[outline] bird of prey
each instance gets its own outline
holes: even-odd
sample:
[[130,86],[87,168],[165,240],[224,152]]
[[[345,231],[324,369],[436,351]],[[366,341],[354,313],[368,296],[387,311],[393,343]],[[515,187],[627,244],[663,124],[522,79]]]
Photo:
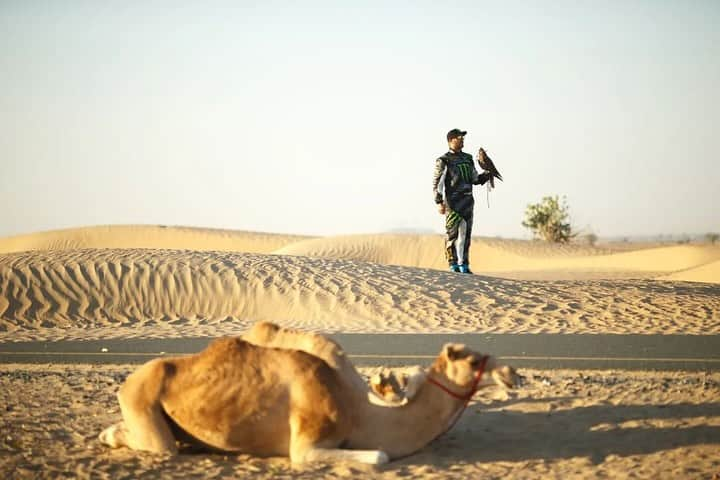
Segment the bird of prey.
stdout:
[[489,181],[491,188],[495,188],[494,179],[496,178],[501,181],[503,180],[502,176],[496,167],[491,159],[483,148],[480,148],[478,154],[478,162],[480,167],[485,171],[489,172],[490,176]]

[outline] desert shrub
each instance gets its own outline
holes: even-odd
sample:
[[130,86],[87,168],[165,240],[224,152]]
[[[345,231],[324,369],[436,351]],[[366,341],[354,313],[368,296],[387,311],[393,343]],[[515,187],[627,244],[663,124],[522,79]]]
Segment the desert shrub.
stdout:
[[707,233],[705,236],[706,240],[710,243],[714,245],[720,238],[720,235],[717,233]]
[[571,225],[569,221],[569,209],[565,197],[560,201],[559,196],[545,196],[540,203],[528,205],[525,212],[525,219],[522,223],[523,226],[531,230],[534,236],[550,242],[566,243],[575,236],[572,231]]
[[597,235],[593,233],[588,233],[582,237],[588,245],[593,246],[595,245],[598,239]]

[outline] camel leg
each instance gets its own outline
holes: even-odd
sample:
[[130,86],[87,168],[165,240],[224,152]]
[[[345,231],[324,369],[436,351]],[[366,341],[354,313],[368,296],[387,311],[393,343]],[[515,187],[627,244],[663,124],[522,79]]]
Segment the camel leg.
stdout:
[[301,415],[292,415],[290,423],[291,428],[290,451],[290,458],[292,463],[296,464],[319,461],[324,462],[349,461],[377,465],[386,464],[389,460],[388,454],[380,450],[354,450],[322,447],[322,438],[317,433],[317,429],[311,427]]
[[128,377],[118,392],[118,398],[124,422],[111,426],[102,433],[99,440],[110,446],[119,446],[123,445],[135,450],[141,450],[156,453],[166,453],[177,454],[177,448],[175,439],[163,414],[160,398],[165,381],[166,366],[161,358],[147,363]]

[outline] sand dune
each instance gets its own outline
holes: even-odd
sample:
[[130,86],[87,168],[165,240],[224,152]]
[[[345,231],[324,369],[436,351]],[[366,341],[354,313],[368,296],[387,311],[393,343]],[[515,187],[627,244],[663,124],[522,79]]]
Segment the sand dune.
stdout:
[[40,250],[69,250],[89,248],[140,248],[239,251],[254,253],[269,253],[285,245],[310,238],[306,236],[189,227],[149,225],[112,225],[74,228],[35,233],[4,238],[0,238],[0,253],[5,253]]
[[718,283],[720,282],[720,261],[715,261],[710,263],[702,265],[698,267],[680,271],[674,273],[660,278],[664,280],[685,281],[699,282]]
[[354,332],[489,332],[686,333],[695,334],[720,333],[720,286],[643,280],[583,281],[522,281],[356,261],[292,256],[211,252],[129,249],[93,249],[51,252],[32,252],[0,255],[0,327],[4,337],[14,339],[60,335],[65,338],[203,335],[240,332],[259,319],[312,330]]
[[413,235],[384,234],[380,235],[356,235],[309,239],[286,245],[275,251],[276,254],[305,256],[349,260],[425,268],[445,269],[447,265],[442,253],[443,247],[443,238],[438,235]]
[[[0,331],[12,339],[61,336],[68,338],[146,336],[210,335],[239,332],[258,319],[314,330],[356,332],[463,332],[711,333],[720,331],[720,247],[682,245],[615,252],[611,249],[577,245],[555,246],[534,242],[475,239],[471,252],[475,277],[446,273],[441,235],[360,235],[320,238],[203,229],[121,226],[48,232],[0,240],[0,247],[21,252],[0,254]],[[675,280],[707,282],[695,284],[680,283]],[[674,281],[651,281],[652,276]]]
[[[443,235],[384,234],[313,237],[200,228],[127,225],[123,226],[101,226],[51,231],[0,239],[0,253],[45,250],[73,250],[87,248],[136,248],[265,253],[358,261],[403,266],[447,270],[443,252]],[[617,279],[622,278],[655,278],[720,283],[716,269],[704,266],[720,260],[720,246],[701,245],[645,246],[593,246],[578,244],[550,244],[545,242],[483,238],[474,238],[470,254],[474,273],[516,279],[557,280]]]
[[[720,247],[680,245],[616,252],[610,249],[580,245],[553,245],[541,242],[504,240],[477,238],[472,243],[470,255],[475,273],[515,278],[555,279],[620,278],[650,278],[673,272],[697,267],[720,259]],[[445,270],[448,266],[442,255],[443,237],[439,235],[355,235],[347,236],[309,239],[286,245],[273,253],[362,261]],[[703,281],[720,282],[720,276],[707,275]]]
[[[447,265],[443,252],[445,238],[441,235],[414,235],[382,234],[380,235],[357,235],[313,238],[286,245],[273,252],[279,254],[298,255],[363,261],[425,268],[446,269]],[[474,238],[471,246],[470,257],[473,261],[473,265],[484,271],[507,270],[511,267],[520,268],[529,261],[541,258],[575,257],[600,255],[614,253],[610,250],[580,245],[551,245],[544,242]]]
[[[532,274],[539,278],[648,278],[663,278],[668,273],[697,268],[720,259],[720,247],[677,245],[675,246],[650,248],[641,250],[600,255],[577,257],[551,258],[536,258],[524,262],[521,268],[515,271],[517,278],[521,278],[524,272],[526,278],[531,278]],[[707,275],[705,280],[697,280],[715,283],[720,283],[720,276]]]

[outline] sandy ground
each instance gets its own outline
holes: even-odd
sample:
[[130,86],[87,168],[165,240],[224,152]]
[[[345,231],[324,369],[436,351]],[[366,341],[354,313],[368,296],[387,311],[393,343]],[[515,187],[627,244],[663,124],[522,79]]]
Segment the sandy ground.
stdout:
[[[324,238],[159,226],[122,226],[73,229],[0,239],[0,341],[236,335],[258,320],[270,320],[289,326],[323,332],[418,332],[720,334],[720,245],[593,246],[475,238],[471,253],[474,276],[446,273],[440,235],[362,235]],[[709,478],[720,474],[720,373],[526,371],[527,385],[515,392],[482,393],[452,432],[417,454],[379,470],[353,465],[314,465],[294,470],[286,460],[200,454],[172,458],[103,449],[95,439],[100,430],[119,418],[114,392],[132,366],[0,365],[0,478],[126,478],[172,476],[180,478],[266,477],[331,478],[346,476],[432,478]]]
[[186,450],[177,458],[104,448],[96,439],[100,430],[121,418],[114,395],[120,382],[132,371],[132,366],[110,366],[0,365],[0,403],[3,409],[0,419],[0,478],[199,478],[430,478],[656,478],[709,479],[720,472],[720,373],[592,371],[556,370],[550,371],[524,370],[525,385],[516,391],[488,390],[478,393],[454,429],[414,455],[379,468],[347,463],[294,467],[284,458],[259,459],[243,455],[221,455]]

